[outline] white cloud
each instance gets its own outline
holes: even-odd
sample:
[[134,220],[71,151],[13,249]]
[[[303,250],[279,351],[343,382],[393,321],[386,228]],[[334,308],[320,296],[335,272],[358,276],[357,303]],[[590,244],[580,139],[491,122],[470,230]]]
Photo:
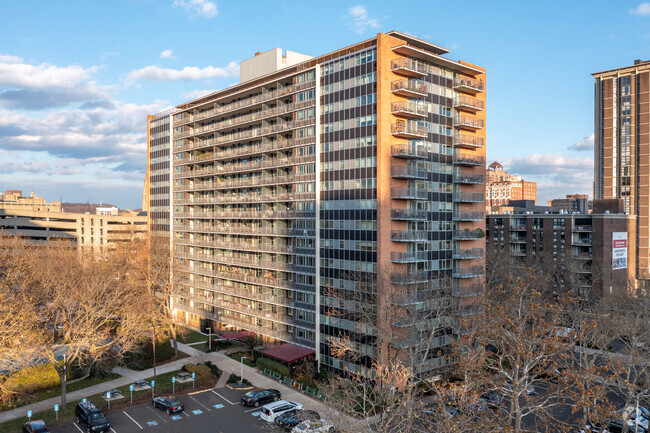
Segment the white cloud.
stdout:
[[217,90],[211,89],[195,89],[197,90],[193,90],[185,92],[181,94],[181,98],[185,100],[193,100],[210,94],[216,91]]
[[173,56],[173,50],[169,49],[168,49],[161,52],[160,57],[161,59],[170,58]]
[[20,63],[24,60],[23,59],[19,57],[10,55],[6,55],[0,54],[0,63]]
[[214,2],[207,0],[175,0],[172,7],[179,7],[185,10],[191,14],[200,16],[208,18],[213,18],[218,14],[218,10]]
[[139,80],[144,80],[160,82],[165,81],[185,81],[202,79],[219,77],[220,78],[233,77],[239,75],[239,64],[235,62],[231,62],[224,68],[209,66],[202,69],[197,67],[186,67],[179,70],[152,65],[139,69],[131,71],[127,77],[127,82],[133,82]]
[[370,18],[366,7],[361,5],[357,5],[349,8],[346,17],[349,25],[355,32],[360,34],[365,32],[367,28],[375,28],[379,27],[379,21],[375,18]]
[[592,151],[594,148],[594,132],[588,136],[585,137],[581,140],[575,143],[568,147],[568,150],[581,151]]
[[44,63],[40,65],[32,65],[20,62],[0,62],[0,86],[22,87],[35,88],[60,87],[71,88],[89,80],[97,68],[93,67],[87,69],[77,65],[73,65],[60,67]]
[[630,13],[637,15],[650,15],[650,3],[645,2],[647,3],[643,3],[639,4],[636,8],[630,10]]

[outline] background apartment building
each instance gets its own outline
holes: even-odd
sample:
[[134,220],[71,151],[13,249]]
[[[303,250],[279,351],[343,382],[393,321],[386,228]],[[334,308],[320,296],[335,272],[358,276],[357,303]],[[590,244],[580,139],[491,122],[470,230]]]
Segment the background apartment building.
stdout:
[[[314,349],[318,361],[326,368],[365,371],[382,352],[417,347],[422,332],[436,337],[437,348],[419,367],[424,374],[444,365],[444,347],[451,343],[451,330],[437,322],[419,323],[402,319],[424,317],[417,311],[423,297],[454,297],[454,308],[446,312],[447,319],[474,312],[472,297],[478,292],[484,271],[485,69],[443,57],[449,50],[397,32],[391,32],[315,58],[275,48],[241,63],[241,84],[177,106],[171,136],[174,278],[179,284],[174,306],[189,324],[219,330],[238,328],[253,331],[270,341],[286,341]],[[389,305],[391,329],[399,329],[400,340],[378,349],[376,330],[361,325],[351,296],[370,287],[368,302]],[[359,360],[338,359],[331,350],[331,339],[344,335],[354,342]],[[151,203],[155,186],[150,175]],[[399,303],[392,304],[394,294],[399,294]]]
[[634,65],[591,74],[595,77],[595,127],[594,150],[595,154],[594,191],[594,199],[623,199],[625,213],[637,216],[636,244],[638,248],[636,256],[637,277],[647,279],[650,263],[650,166],[648,162],[650,157],[650,61],[635,60]]
[[556,209],[565,211],[569,213],[573,213],[573,212],[586,214],[591,210],[590,207],[589,196],[585,194],[568,194],[562,199],[554,199],[547,202],[548,206]]
[[510,200],[531,200],[534,204],[536,201],[536,192],[537,187],[536,182],[524,181],[517,175],[511,175],[505,171],[502,165],[495,161],[489,165],[486,171],[486,205],[491,206],[500,206],[507,205]]
[[576,289],[584,299],[596,299],[605,293],[624,292],[630,282],[634,280],[636,272],[635,263],[636,217],[629,215],[625,215],[617,203],[601,200],[594,203],[594,214],[573,214],[562,211],[558,213],[537,213],[493,214],[487,215],[487,247],[498,247],[513,257],[513,266],[525,264],[535,264],[541,266],[554,278],[554,283],[558,292],[569,289]]

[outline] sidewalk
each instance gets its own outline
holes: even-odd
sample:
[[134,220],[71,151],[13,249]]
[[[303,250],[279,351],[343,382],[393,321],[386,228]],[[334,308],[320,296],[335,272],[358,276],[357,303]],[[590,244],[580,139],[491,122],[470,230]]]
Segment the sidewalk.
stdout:
[[[351,419],[328,406],[321,401],[313,398],[264,375],[260,374],[258,370],[243,364],[243,376],[256,387],[277,389],[281,391],[283,399],[299,402],[307,408],[317,410],[322,416],[334,421],[342,418]],[[188,363],[202,363],[211,360],[223,373],[217,385],[223,387],[231,373],[240,375],[241,363],[228,357],[224,353],[218,352],[205,353],[185,344],[178,343],[178,350],[191,356],[189,357],[156,367],[156,373],[161,374],[180,369],[184,365]],[[117,387],[130,384],[139,379],[143,379],[153,376],[153,369],[141,371],[135,371],[119,367],[114,370],[117,374],[124,374],[123,377],[75,391],[67,393],[67,401],[70,403],[92,395],[103,393]],[[59,396],[0,413],[0,423],[20,418],[25,418],[28,410],[32,410],[34,414],[47,410],[52,410],[55,404],[60,404],[60,396]]]

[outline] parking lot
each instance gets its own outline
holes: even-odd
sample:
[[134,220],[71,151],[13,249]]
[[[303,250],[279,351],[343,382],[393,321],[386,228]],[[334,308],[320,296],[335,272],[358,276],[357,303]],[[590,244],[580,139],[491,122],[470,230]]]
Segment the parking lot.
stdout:
[[[232,432],[251,433],[258,432],[262,430],[271,431],[275,430],[275,426],[268,426],[259,416],[261,407],[257,408],[245,407],[240,404],[240,397],[245,392],[231,390],[227,388],[219,388],[200,392],[192,395],[185,395],[177,397],[185,406],[184,412],[170,415],[159,409],[153,408],[151,404],[145,404],[108,412],[106,416],[111,425],[111,432],[116,433],[133,433],[147,431],[156,433],[206,431],[228,433]],[[86,431],[74,421],[49,427],[53,433],[75,433]]]

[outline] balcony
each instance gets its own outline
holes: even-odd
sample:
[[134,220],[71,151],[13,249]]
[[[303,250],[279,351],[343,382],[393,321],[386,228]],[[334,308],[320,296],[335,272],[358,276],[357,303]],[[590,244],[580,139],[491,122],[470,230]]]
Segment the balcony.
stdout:
[[482,193],[460,192],[462,193],[453,193],[453,201],[459,203],[480,203],[484,202],[484,194]]
[[416,77],[421,78],[427,75],[429,69],[427,65],[421,62],[414,60],[406,58],[400,58],[391,61],[391,70],[396,74],[409,77]]
[[428,192],[425,190],[413,188],[403,187],[392,187],[391,190],[391,199],[400,199],[423,200],[427,200],[428,196]]
[[591,260],[592,258],[592,253],[588,252],[577,252],[573,254],[573,256],[574,258],[580,260]]
[[424,262],[428,260],[427,253],[425,252],[396,252],[392,251],[391,254],[391,262],[404,264],[405,263],[409,263]]
[[425,159],[428,155],[427,148],[415,145],[408,143],[410,144],[396,144],[391,147],[391,155],[394,157],[410,159]]
[[484,257],[484,250],[481,248],[473,248],[471,249],[454,249],[452,258],[456,259],[463,260],[479,259]]
[[464,134],[456,134],[453,138],[453,142],[454,146],[473,149],[482,148],[484,147],[484,138],[482,137],[475,136]]
[[483,230],[479,229],[472,230],[468,229],[463,230],[454,230],[452,234],[452,240],[475,240],[484,238],[485,234]]
[[453,120],[453,126],[459,129],[465,129],[475,131],[484,128],[484,120],[472,116],[460,115],[456,115]]
[[465,77],[458,77],[454,79],[453,84],[454,89],[458,91],[474,94],[484,91],[484,82],[481,80]]
[[399,96],[415,98],[422,98],[427,96],[427,84],[419,80],[411,79],[405,79],[403,80],[398,80],[391,82],[391,89],[392,93]]
[[454,154],[454,164],[458,165],[469,166],[484,166],[485,160],[483,156],[471,154],[466,154],[458,152]]
[[527,252],[525,248],[513,248],[511,251],[511,255],[516,256],[522,257],[526,257],[527,256]]
[[426,170],[415,167],[403,166],[391,166],[391,177],[401,179],[426,179],[428,174]]
[[428,219],[427,212],[422,210],[404,209],[391,209],[391,219],[397,221],[427,221]]
[[522,223],[516,224],[512,223],[514,224],[510,224],[510,231],[526,231],[527,229],[526,224],[520,224]]
[[483,293],[483,286],[479,284],[471,284],[471,285],[452,288],[452,296],[461,298],[468,297],[473,297],[479,295]]
[[402,117],[415,118],[425,118],[428,113],[427,106],[423,103],[416,101],[400,101],[391,103],[391,110],[392,114]]
[[484,110],[484,101],[468,96],[464,95],[460,95],[454,98],[453,105],[455,109],[460,110],[467,111],[475,113]]
[[527,238],[524,236],[511,235],[510,238],[510,242],[513,243],[527,243]]
[[391,233],[391,240],[395,242],[419,242],[426,241],[428,232],[426,231],[412,231],[396,230],[392,230]]
[[469,174],[459,173],[454,173],[453,178],[453,183],[464,184],[484,184],[484,176],[482,175]]
[[429,281],[429,273],[425,271],[424,272],[410,273],[391,273],[390,278],[391,283],[400,285],[405,284],[415,284]]
[[428,130],[426,126],[422,125],[412,122],[399,122],[391,125],[391,132],[393,136],[400,138],[412,139],[416,138],[426,138],[428,134]]
[[590,238],[577,238],[572,240],[572,245],[581,246],[591,246],[592,244],[592,239]]
[[592,232],[593,230],[593,226],[589,225],[575,225],[573,231],[576,232]]
[[485,271],[484,267],[480,266],[473,266],[469,267],[459,267],[454,269],[452,274],[454,278],[475,278],[482,277]]
[[453,214],[453,221],[482,221],[484,218],[484,212],[480,211],[455,211]]

